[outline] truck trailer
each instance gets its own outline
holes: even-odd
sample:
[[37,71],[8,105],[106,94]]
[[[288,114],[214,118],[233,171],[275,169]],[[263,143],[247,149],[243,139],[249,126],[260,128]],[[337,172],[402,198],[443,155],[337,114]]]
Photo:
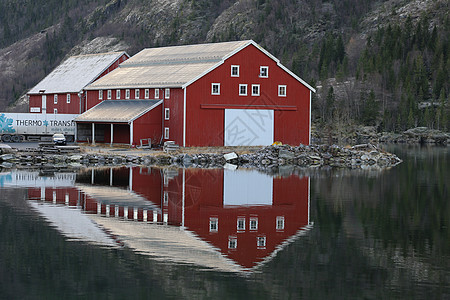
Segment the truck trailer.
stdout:
[[45,114],[23,113],[0,113],[0,137],[1,141],[6,142],[39,141],[50,141],[53,134],[58,133],[63,133],[66,137],[67,141],[74,141],[76,126],[74,119],[79,114]]

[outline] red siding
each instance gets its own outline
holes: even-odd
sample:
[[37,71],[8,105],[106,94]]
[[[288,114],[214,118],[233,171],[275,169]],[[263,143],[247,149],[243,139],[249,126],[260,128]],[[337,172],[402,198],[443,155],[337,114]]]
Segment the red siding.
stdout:
[[[251,105],[258,105],[262,109],[275,109],[274,118],[274,140],[293,145],[309,143],[309,122],[310,90],[305,86],[277,65],[277,63],[254,46],[250,45],[229,58],[220,66],[187,87],[186,146],[222,146],[224,141],[224,107],[231,105],[238,105],[251,107]],[[240,65],[240,77],[231,77],[231,65]],[[259,78],[260,66],[269,66],[268,78]],[[211,83],[220,83],[220,95],[211,95]],[[248,84],[248,96],[239,96],[239,84]],[[260,96],[251,96],[251,84],[260,84]],[[287,97],[278,97],[278,85],[287,85]],[[220,109],[201,108],[201,105],[222,105]]]
[[162,119],[162,105],[159,105],[153,109],[137,119],[133,123],[133,145],[140,145],[140,139],[146,139],[151,138],[152,144],[159,144],[161,140],[162,133],[161,129]]

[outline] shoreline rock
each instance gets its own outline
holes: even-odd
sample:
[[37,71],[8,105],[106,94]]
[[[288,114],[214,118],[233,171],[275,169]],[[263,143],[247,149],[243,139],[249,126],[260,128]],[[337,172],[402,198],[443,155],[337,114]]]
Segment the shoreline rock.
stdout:
[[239,155],[233,152],[219,153],[186,153],[181,149],[175,153],[153,154],[150,150],[148,155],[137,156],[131,153],[121,154],[86,153],[78,152],[74,153],[32,152],[25,150],[0,156],[0,167],[9,168],[16,166],[29,167],[39,167],[50,166],[55,167],[112,166],[129,165],[190,167],[197,168],[223,168],[238,167],[252,168],[271,173],[273,169],[294,167],[305,168],[316,168],[377,169],[383,169],[392,167],[402,162],[396,155],[386,152],[369,143],[348,147],[343,147],[335,145],[314,145],[306,146],[274,145],[260,148]]

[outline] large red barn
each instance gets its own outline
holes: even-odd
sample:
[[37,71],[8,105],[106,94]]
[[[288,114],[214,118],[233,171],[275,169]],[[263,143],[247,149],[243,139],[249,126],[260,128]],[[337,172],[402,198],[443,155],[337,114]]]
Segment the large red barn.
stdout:
[[[311,92],[316,92],[311,86],[285,67],[272,55],[252,40],[243,41],[167,47],[145,49],[123,63],[115,70],[86,87],[87,95],[86,109],[90,109],[105,100],[160,100],[162,112],[159,120],[154,122],[161,124],[160,133],[151,137],[145,128],[133,128],[133,123],[128,124],[131,135],[135,138],[129,142],[133,145],[143,138],[150,138],[154,141],[174,141],[181,146],[267,145],[277,141],[293,145],[310,143],[311,107]],[[108,142],[106,130],[104,140]],[[113,121],[102,123],[107,125]]]

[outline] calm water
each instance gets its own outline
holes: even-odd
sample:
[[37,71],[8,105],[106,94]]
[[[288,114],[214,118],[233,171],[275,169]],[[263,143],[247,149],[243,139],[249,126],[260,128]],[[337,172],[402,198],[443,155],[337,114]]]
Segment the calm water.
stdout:
[[307,173],[297,170],[294,175],[272,177],[250,170],[164,170],[152,168],[98,168],[52,174],[41,171],[2,170],[0,177],[0,299],[114,298],[197,299],[441,299],[450,299],[450,206],[449,202],[450,148],[392,147],[387,150],[395,152],[405,161],[398,166],[386,171],[318,171]]

